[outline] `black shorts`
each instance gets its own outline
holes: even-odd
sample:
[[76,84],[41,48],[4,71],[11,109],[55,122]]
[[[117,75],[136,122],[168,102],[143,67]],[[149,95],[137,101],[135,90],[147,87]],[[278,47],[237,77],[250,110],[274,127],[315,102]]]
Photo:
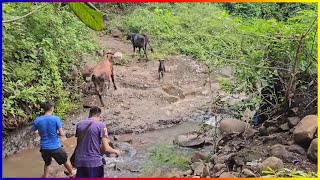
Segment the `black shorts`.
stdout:
[[59,149],[51,150],[40,150],[42,157],[45,163],[45,165],[49,166],[51,164],[52,160],[52,158],[54,158],[56,162],[60,165],[65,163],[67,161],[68,157],[67,153],[61,148],[57,148]]

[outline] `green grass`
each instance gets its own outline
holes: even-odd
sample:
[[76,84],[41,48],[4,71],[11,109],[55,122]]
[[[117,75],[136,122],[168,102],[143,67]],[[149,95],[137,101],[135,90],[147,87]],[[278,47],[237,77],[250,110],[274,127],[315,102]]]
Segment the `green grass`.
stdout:
[[182,152],[182,150],[179,150],[179,147],[173,146],[164,145],[160,145],[159,147],[153,150],[146,161],[144,162],[143,167],[143,173],[147,175],[153,172],[155,168],[158,168],[162,170],[169,170],[173,168],[177,168],[183,170],[187,170],[190,166],[190,160],[192,153]]

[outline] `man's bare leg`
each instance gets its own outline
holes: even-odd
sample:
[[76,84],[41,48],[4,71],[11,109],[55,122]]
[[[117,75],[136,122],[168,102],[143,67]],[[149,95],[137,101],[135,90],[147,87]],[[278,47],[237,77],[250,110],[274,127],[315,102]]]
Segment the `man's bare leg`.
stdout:
[[70,161],[68,159],[64,164],[64,165],[67,170],[70,177],[74,177],[76,175],[76,171],[74,170],[73,169],[73,168]]
[[49,166],[51,165],[44,165],[44,173],[42,177],[43,178],[48,178],[49,172]]

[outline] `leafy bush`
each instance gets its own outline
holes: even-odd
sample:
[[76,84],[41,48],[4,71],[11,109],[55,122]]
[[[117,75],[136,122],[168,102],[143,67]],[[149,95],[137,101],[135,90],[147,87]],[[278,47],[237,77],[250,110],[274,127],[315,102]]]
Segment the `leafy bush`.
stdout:
[[[51,99],[56,102],[56,113],[62,117],[76,106],[79,96],[75,96],[76,93],[70,93],[70,88],[75,84],[63,82],[71,70],[76,68],[77,64],[84,53],[96,50],[98,47],[92,40],[89,29],[75,16],[68,6],[61,7],[59,3],[45,3],[41,4],[29,3],[5,3],[3,6],[3,19],[13,19],[17,16],[23,15],[42,5],[43,7],[33,14],[29,16],[13,22],[3,24],[3,61],[3,80],[2,88],[3,96],[3,123],[5,131],[12,129],[21,124],[27,123],[39,113],[39,104],[45,100]],[[10,125],[9,121],[12,117],[19,120],[15,125]]]

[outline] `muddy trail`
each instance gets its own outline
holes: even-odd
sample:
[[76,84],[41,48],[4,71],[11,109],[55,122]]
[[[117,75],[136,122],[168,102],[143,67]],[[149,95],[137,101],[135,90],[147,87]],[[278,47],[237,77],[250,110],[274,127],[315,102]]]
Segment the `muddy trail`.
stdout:
[[[223,172],[230,171],[232,175],[239,177],[241,173],[237,171],[228,170],[222,165],[233,153],[241,152],[236,156],[240,164],[252,163],[256,164],[270,156],[269,151],[273,148],[281,150],[280,154],[286,154],[290,148],[297,152],[285,159],[285,167],[316,172],[316,165],[307,160],[305,150],[294,146],[291,132],[284,132],[262,136],[258,134],[256,129],[254,136],[248,139],[236,137],[224,139],[220,145],[216,154],[212,152],[212,144],[203,142],[211,142],[215,140],[212,136],[205,140],[200,140],[203,146],[195,148],[183,148],[173,144],[173,139],[182,134],[192,132],[200,129],[200,124],[212,119],[215,114],[211,110],[210,85],[214,97],[217,93],[222,97],[222,101],[240,101],[247,97],[240,95],[231,95],[219,91],[218,78],[222,76],[226,78],[232,78],[229,68],[215,69],[209,84],[205,68],[189,57],[183,55],[166,57],[165,61],[166,71],[163,79],[158,80],[158,61],[139,62],[137,56],[132,58],[132,47],[129,43],[113,37],[103,35],[95,37],[103,49],[121,52],[128,63],[124,65],[114,65],[115,80],[118,90],[114,90],[112,85],[109,90],[105,90],[103,99],[106,105],[102,108],[104,121],[115,146],[125,152],[121,158],[105,157],[107,164],[105,168],[107,177],[136,177],[147,176],[178,177],[209,176],[209,174],[204,175],[204,168],[216,170],[215,166],[221,161],[217,174],[209,177],[222,177]],[[3,140],[3,157],[7,157],[3,162],[4,177],[40,177],[43,164],[38,147],[39,139],[33,140],[28,133],[28,127],[19,129]],[[151,153],[161,145],[166,145],[174,148],[181,153],[194,154],[202,154],[192,158],[192,170],[185,171],[174,169],[174,172],[151,165],[149,158]],[[64,120],[63,124],[68,138],[61,141],[70,156],[75,146],[75,124],[88,116],[88,109],[80,109],[78,112]],[[96,105],[100,106],[100,102],[97,96],[90,94],[92,85],[86,83],[82,89],[86,91],[83,104],[91,106]],[[64,177],[63,168],[55,163],[50,172],[51,177]],[[143,169],[146,163],[153,168],[152,173],[146,174]],[[88,55],[84,61],[90,61],[101,58],[97,55],[93,56]],[[219,119],[223,119],[231,117],[226,109],[225,114],[218,114]],[[198,160],[201,159],[212,160],[212,163],[208,162],[201,164]],[[256,176],[260,176],[255,167],[251,169]],[[298,160],[300,165],[292,165],[292,160]],[[31,161],[35,166],[27,168]]]

